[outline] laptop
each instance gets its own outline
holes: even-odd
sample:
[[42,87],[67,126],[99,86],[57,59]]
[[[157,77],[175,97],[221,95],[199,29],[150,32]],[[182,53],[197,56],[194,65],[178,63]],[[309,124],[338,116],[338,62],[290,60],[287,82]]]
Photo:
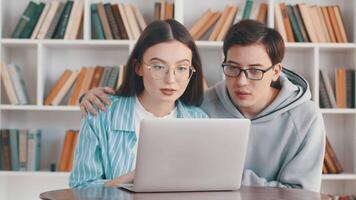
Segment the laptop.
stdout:
[[134,184],[127,184],[119,185],[119,187],[135,192],[157,192],[192,191],[205,191],[236,190],[240,188],[249,133],[250,125],[250,120],[246,119],[149,119],[141,121],[135,173]]

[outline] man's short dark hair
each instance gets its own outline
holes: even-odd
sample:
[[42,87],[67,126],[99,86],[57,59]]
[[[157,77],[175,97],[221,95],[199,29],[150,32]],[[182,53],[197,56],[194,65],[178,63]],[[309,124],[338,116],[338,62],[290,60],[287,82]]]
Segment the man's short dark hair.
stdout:
[[223,46],[224,61],[226,61],[227,52],[232,46],[236,45],[247,46],[256,44],[260,44],[264,46],[269,57],[273,65],[281,62],[284,56],[285,48],[284,42],[282,37],[279,32],[271,28],[269,28],[265,25],[257,21],[253,20],[243,20],[231,26],[226,35]]

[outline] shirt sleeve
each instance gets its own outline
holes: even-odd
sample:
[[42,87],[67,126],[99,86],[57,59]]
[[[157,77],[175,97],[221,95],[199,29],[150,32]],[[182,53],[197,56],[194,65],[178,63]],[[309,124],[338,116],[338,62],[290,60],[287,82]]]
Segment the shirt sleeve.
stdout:
[[78,142],[76,149],[73,168],[69,178],[69,186],[72,188],[79,188],[91,186],[102,186],[109,180],[105,178],[103,163],[100,146],[99,135],[104,133],[105,130],[99,116],[92,117],[94,116],[89,115],[88,117],[82,119]]
[[298,188],[318,192],[320,191],[321,183],[322,167],[324,158],[325,144],[325,130],[323,120],[320,113],[309,129],[296,154],[290,161],[281,168],[276,180],[268,180],[263,177],[259,177],[253,170],[249,169],[245,169],[243,176],[242,185],[266,186],[282,187],[293,188]]

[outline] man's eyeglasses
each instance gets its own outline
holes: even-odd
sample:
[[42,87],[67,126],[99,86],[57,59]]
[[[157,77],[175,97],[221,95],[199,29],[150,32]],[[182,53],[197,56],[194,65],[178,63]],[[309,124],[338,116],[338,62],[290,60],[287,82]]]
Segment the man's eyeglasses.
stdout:
[[273,65],[271,66],[266,69],[262,69],[254,68],[243,69],[234,65],[230,63],[222,63],[222,67],[225,75],[231,77],[237,77],[243,72],[247,79],[254,80],[259,80],[263,79],[264,73],[265,73],[270,70],[276,65]]
[[[162,79],[167,75],[169,71],[169,67],[167,64],[161,63],[147,63],[143,61],[141,62],[145,65],[146,65],[150,72],[152,77],[157,80]],[[192,76],[195,71],[196,73],[196,70],[191,66],[186,64],[182,64],[180,65],[179,65],[174,68],[174,72],[175,78],[177,82],[181,81],[185,81],[189,80]]]

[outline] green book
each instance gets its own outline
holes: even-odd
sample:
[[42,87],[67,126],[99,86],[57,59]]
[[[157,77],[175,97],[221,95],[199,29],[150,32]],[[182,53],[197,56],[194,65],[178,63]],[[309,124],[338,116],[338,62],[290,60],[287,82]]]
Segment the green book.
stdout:
[[3,152],[2,147],[3,149],[2,140],[2,131],[4,131],[0,129],[0,170],[3,170],[2,165],[3,167]]
[[251,12],[253,4],[253,1],[251,0],[246,0],[246,2],[243,12],[242,19],[249,19]]
[[25,29],[28,24],[30,23],[31,19],[37,11],[37,4],[32,1],[30,1],[30,2],[26,8],[24,12],[20,18],[20,19],[13,32],[11,36],[13,38],[20,38],[22,33]]
[[304,38],[303,37],[300,29],[298,24],[296,16],[294,14],[293,9],[291,5],[287,5],[286,7],[288,15],[289,18],[292,26],[293,32],[297,42],[304,42]]
[[95,39],[105,39],[105,37],[102,25],[97,11],[97,7],[96,4],[91,4],[91,15],[92,33],[92,38]]
[[64,9],[60,17],[59,23],[58,24],[55,30],[54,34],[52,38],[57,39],[63,39],[65,35],[65,34],[69,19],[73,5],[73,1],[67,1],[65,5]]
[[28,22],[20,36],[20,38],[30,38],[33,31],[43,10],[45,6],[45,4],[41,2],[40,4],[35,7],[37,7],[34,11],[30,17],[30,21]]
[[19,135],[19,131],[15,129],[11,129],[10,132],[10,148],[11,156],[12,170],[14,171],[18,171],[19,169]]

